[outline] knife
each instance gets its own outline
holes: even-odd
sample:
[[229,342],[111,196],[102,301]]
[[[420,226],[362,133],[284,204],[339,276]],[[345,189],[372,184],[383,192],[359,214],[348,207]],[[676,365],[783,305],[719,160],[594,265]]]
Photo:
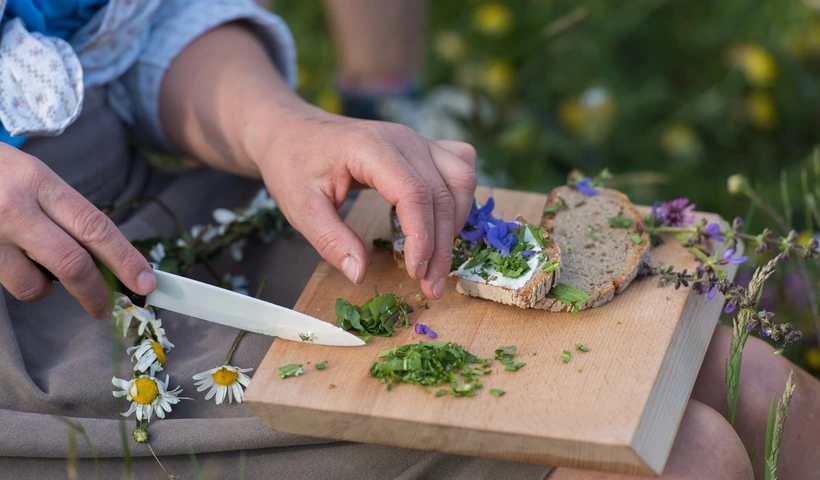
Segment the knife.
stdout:
[[[360,346],[366,344],[362,339],[332,324],[296,311],[222,288],[159,270],[155,266],[154,271],[156,278],[156,288],[146,296],[141,296],[132,292],[119,282],[117,290],[128,296],[135,305],[142,306],[148,305],[169,310],[218,324],[298,342],[337,346]],[[35,264],[54,281],[55,276],[41,265]],[[105,267],[98,263],[101,268]]]

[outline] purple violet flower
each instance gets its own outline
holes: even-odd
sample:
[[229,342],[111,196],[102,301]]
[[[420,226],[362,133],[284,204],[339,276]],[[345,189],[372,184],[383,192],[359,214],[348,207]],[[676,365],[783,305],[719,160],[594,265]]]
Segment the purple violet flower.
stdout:
[[428,327],[426,324],[416,323],[414,329],[416,333],[422,335],[426,335],[430,338],[437,338],[438,334]]
[[662,203],[659,208],[653,207],[652,213],[656,220],[656,224],[673,227],[679,227],[688,225],[694,223],[695,219],[695,215],[690,212],[695,209],[695,204],[690,204],[686,197]]
[[592,180],[590,177],[586,177],[576,182],[576,187],[579,192],[585,195],[590,196],[594,196],[598,194],[599,190],[591,186]]
[[710,235],[710,237],[716,240],[721,242],[725,241],[725,237],[719,235],[721,229],[719,224],[715,222],[709,224],[704,228],[704,232]]
[[741,264],[748,261],[749,257],[745,255],[737,258],[733,258],[734,254],[735,254],[736,250],[735,248],[730,248],[725,251],[724,258],[729,264]]
[[536,252],[533,250],[526,250],[521,252],[521,256],[525,258],[527,258],[534,254]]
[[517,240],[516,235],[507,233],[511,230],[509,225],[518,225],[513,222],[509,223],[499,219],[492,222],[488,222],[487,226],[487,230],[485,238],[489,244],[496,248],[504,255],[508,255],[511,248],[517,244]]

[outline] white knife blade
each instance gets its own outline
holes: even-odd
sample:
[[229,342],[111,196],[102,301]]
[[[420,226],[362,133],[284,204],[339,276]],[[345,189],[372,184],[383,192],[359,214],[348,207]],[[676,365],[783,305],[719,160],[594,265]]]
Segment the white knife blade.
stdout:
[[[180,276],[161,271],[155,268],[156,282],[156,289],[145,298],[147,304],[204,320],[248,331],[277,337],[287,340],[325,345],[342,346],[360,346],[366,344],[360,338],[332,324],[298,312],[267,302],[218,287]],[[301,335],[311,339],[307,341],[301,339]]]

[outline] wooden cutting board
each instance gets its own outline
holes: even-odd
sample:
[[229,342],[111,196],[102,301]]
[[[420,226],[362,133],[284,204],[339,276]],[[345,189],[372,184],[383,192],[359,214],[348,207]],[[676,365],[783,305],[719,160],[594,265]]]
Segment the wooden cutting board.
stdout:
[[[548,465],[573,467],[631,474],[656,475],[662,471],[722,306],[719,299],[706,303],[705,298],[670,286],[659,288],[653,279],[638,280],[606,306],[573,314],[521,309],[457,294],[451,279],[446,295],[427,310],[417,309],[410,318],[429,325],[443,341],[458,342],[480,358],[491,358],[497,346],[517,345],[516,360],[528,363],[518,372],[505,372],[500,362],[493,362],[493,374],[482,377],[485,389],[473,398],[434,397],[435,387],[427,390],[415,385],[400,385],[389,391],[368,373],[380,351],[425,339],[409,328],[390,338],[376,337],[365,346],[341,348],[275,341],[256,373],[245,395],[246,402],[274,430],[313,436]],[[363,285],[354,286],[328,263],[319,264],[294,309],[335,324],[334,303],[339,296],[359,306],[372,296],[375,286],[383,293],[394,292],[416,306],[420,288],[394,261],[390,252],[372,248],[374,238],[390,238],[389,206],[377,193],[367,190],[360,195],[345,221],[362,237],[369,250],[368,272]],[[493,189],[497,214],[539,219],[545,206],[546,195]],[[693,256],[673,241],[651,249],[652,261],[678,268],[695,268]],[[278,379],[278,367],[291,363],[304,363],[306,374],[297,378]],[[481,187],[475,196],[483,203],[491,191]],[[490,387],[507,391],[501,398],[490,394]],[[562,362],[562,350],[572,351],[570,363]],[[586,354],[575,349],[577,341],[591,350]],[[327,359],[327,369],[320,371],[313,365]]]

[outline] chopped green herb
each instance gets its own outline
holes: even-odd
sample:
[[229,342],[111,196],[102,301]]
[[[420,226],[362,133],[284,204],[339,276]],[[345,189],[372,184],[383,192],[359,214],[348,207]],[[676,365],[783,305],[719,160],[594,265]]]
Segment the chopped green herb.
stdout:
[[379,356],[382,360],[371,365],[370,374],[386,385],[388,390],[400,383],[415,384],[425,386],[450,385],[448,392],[455,396],[473,396],[483,387],[474,372],[483,370],[473,368],[468,364],[477,364],[486,365],[490,360],[480,359],[467,351],[460,345],[450,342],[431,343],[422,341],[417,344],[409,344],[380,352]]
[[498,347],[495,351],[495,359],[500,361],[505,364],[505,371],[517,371],[526,365],[524,362],[514,363],[514,357],[516,350],[516,346],[512,345],[510,346],[506,346]]
[[594,227],[590,226],[589,225],[587,232],[587,236],[594,241],[598,241],[598,237],[594,234]]
[[563,350],[562,355],[562,359],[564,363],[569,363],[571,358],[571,354],[570,351],[566,350]]
[[303,341],[307,342],[309,341],[313,341],[313,334],[311,333],[300,333],[299,336],[300,340]]
[[295,377],[303,375],[305,372],[302,364],[289,364],[279,368],[279,376],[281,380],[288,377]]
[[506,392],[503,390],[495,388],[491,389],[490,388],[490,393],[498,397],[499,397],[503,396]]
[[422,300],[422,296],[420,294],[416,294],[414,297],[414,298],[416,301],[420,301]]
[[631,232],[630,234],[629,232],[629,237],[634,243],[638,244],[642,244],[645,240],[639,235],[637,233]]
[[549,246],[549,241],[544,238],[542,229],[536,225],[528,224],[527,227],[538,245],[543,249]]
[[578,306],[590,301],[592,297],[586,293],[574,287],[560,283],[550,290],[550,294],[565,305],[572,307],[572,313],[576,313],[579,311]]
[[449,392],[449,390],[445,389],[441,389],[437,391],[433,394],[437,397],[440,397],[448,394]]
[[517,363],[506,363],[505,370],[506,371],[517,371],[527,365],[526,364],[525,362],[519,362]]
[[629,228],[635,223],[632,219],[618,215],[613,217],[608,218],[608,222],[612,228]]
[[577,349],[583,352],[589,352],[589,351],[588,347],[585,346],[579,342],[575,342],[577,343],[575,345]]
[[574,248],[570,245],[566,247],[566,252],[571,254],[572,253],[574,252]]
[[559,200],[558,202],[551,206],[544,209],[543,215],[554,215],[562,210],[568,209],[568,206],[565,201]]
[[542,270],[545,272],[552,272],[557,270],[561,267],[560,266],[559,262],[556,260],[550,260],[545,262],[542,266]]
[[381,238],[377,238],[373,240],[373,246],[377,248],[386,249],[392,249],[393,247],[393,242],[389,240]]
[[327,364],[327,360],[324,360],[315,364],[315,366],[317,370],[323,370],[325,369]]
[[426,303],[419,305],[419,307],[420,309],[429,310],[430,308],[428,303],[426,301]]
[[503,254],[495,247],[482,243],[477,244],[474,250],[470,252],[471,257],[461,268],[465,270],[471,270],[486,281],[490,281],[492,274],[488,269],[493,268],[495,272],[506,278],[517,278],[530,270],[528,259],[521,254],[527,250],[533,250],[535,246],[525,240],[525,234],[528,229],[519,224],[517,234],[517,242],[507,255]]
[[377,290],[376,295],[370,299],[361,307],[350,304],[347,300],[340,298],[336,299],[335,312],[337,316],[337,326],[346,330],[356,330],[359,337],[366,341],[375,336],[392,336],[395,332],[394,328],[401,327],[408,328],[411,324],[408,315],[414,309],[401,298],[393,294],[379,295]]

